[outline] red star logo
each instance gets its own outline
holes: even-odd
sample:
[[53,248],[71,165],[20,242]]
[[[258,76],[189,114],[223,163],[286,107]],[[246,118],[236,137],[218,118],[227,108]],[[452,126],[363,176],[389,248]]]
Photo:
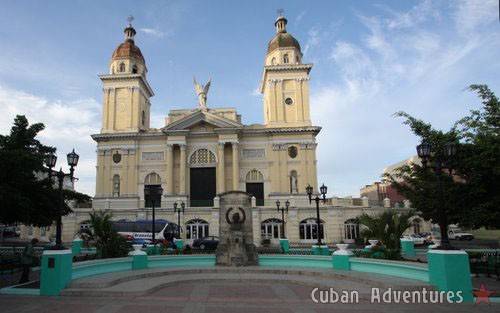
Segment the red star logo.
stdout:
[[486,303],[490,303],[489,298],[490,295],[494,293],[494,292],[487,290],[483,283],[482,285],[481,283],[480,288],[481,289],[473,291],[474,296],[476,297],[476,302],[474,303],[478,304],[482,302]]

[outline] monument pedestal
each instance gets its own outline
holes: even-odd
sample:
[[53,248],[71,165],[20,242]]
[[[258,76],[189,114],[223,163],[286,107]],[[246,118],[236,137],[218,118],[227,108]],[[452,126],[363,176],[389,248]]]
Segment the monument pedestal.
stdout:
[[258,265],[258,257],[256,248],[253,242],[252,219],[252,214],[250,206],[250,197],[247,193],[238,191],[231,191],[219,195],[220,200],[219,229],[219,243],[216,253],[216,265],[229,266],[241,266]]

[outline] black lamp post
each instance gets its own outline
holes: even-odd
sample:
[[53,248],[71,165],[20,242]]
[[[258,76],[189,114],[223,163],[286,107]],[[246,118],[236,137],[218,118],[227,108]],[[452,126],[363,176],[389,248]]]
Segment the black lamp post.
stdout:
[[152,244],[155,244],[155,227],[156,225],[155,220],[155,208],[157,199],[160,199],[159,207],[160,205],[161,207],[161,196],[164,190],[160,187],[162,186],[150,185],[146,185],[145,190],[145,196],[148,196],[151,202],[152,210],[152,226],[151,230],[152,234]]
[[69,177],[72,183],[74,178],[74,169],[77,165],[79,160],[79,156],[74,150],[67,154],[67,162],[70,167],[70,174],[63,173],[62,168],[57,172],[53,172],[53,168],[55,167],[57,160],[57,156],[52,153],[46,156],[45,163],[49,170],[49,178],[57,177],[59,195],[59,199],[57,209],[56,232],[56,244],[54,248],[56,250],[62,250],[65,248],[62,244],[62,210],[64,201],[63,192],[64,177]]
[[184,214],[185,210],[185,203],[182,201],[180,205],[180,208],[178,208],[178,206],[177,202],[174,202],[174,214],[177,213],[178,222],[177,235],[178,238],[176,239],[180,239],[180,232],[181,228],[180,223],[180,213]]
[[280,209],[280,201],[278,200],[276,201],[277,211],[280,212],[281,210],[282,220],[282,228],[281,235],[284,240],[286,238],[285,229],[285,225],[284,214],[285,210],[288,214],[288,211],[290,203],[288,200],[286,200],[285,205],[285,207],[281,207]]
[[[443,192],[442,187],[441,176],[445,170],[448,170],[451,176],[453,172],[452,164],[448,160],[457,154],[457,145],[454,143],[449,143],[445,145],[444,151],[439,151],[443,155],[436,155],[436,156],[431,165],[431,156],[433,148],[432,145],[426,142],[423,142],[416,147],[418,156],[421,160],[424,169],[431,168],[436,175],[440,195],[442,198]],[[441,238],[441,244],[440,248],[444,250],[449,250],[453,249],[449,241],[448,232],[448,219],[445,210],[443,210],[442,206],[438,206],[438,223],[440,228]],[[444,201],[441,197],[442,204]]]
[[306,188],[306,192],[308,196],[310,205],[313,199],[316,202],[317,227],[317,245],[320,246],[322,245],[321,238],[321,233],[323,232],[320,232],[321,224],[319,206],[320,201],[326,202],[327,187],[323,183],[320,188],[320,192],[322,196],[320,199],[319,195],[317,195],[313,198],[313,187],[309,185]]

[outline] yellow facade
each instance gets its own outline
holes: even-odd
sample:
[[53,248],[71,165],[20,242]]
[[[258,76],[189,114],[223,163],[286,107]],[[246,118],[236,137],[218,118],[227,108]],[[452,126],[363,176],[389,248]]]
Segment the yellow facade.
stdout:
[[[101,133],[91,136],[97,143],[96,194],[93,200],[93,209],[111,210],[115,219],[151,219],[151,203],[145,195],[146,186],[161,186],[163,193],[156,209],[156,218],[178,221],[173,209],[174,203],[185,202],[186,209],[180,220],[181,226],[187,230],[182,236],[189,241],[208,233],[190,234],[189,229],[198,223],[207,223],[210,235],[218,235],[218,194],[232,190],[246,191],[255,196],[253,203],[254,240],[258,246],[264,238],[276,240],[281,236],[282,221],[275,204],[276,200],[290,203],[285,225],[286,235],[291,241],[315,242],[316,209],[314,203],[310,204],[305,191],[308,184],[318,191],[317,175],[316,138],[321,128],[310,123],[309,76],[313,64],[303,64],[299,42],[286,31],[286,19],[281,16],[275,21],[276,33],[269,43],[262,74],[260,89],[263,95],[263,124],[243,125],[236,108],[214,108],[210,106],[193,104],[193,109],[171,110],[165,118],[165,124],[159,129],[150,127],[150,99],[154,94],[147,81],[146,63],[134,40],[135,31],[130,25],[125,29],[126,39],[115,51],[109,66],[109,74],[100,76],[104,87],[102,126]],[[381,208],[370,208],[367,199],[340,199],[334,198],[321,205],[321,219],[324,224],[324,239],[328,243],[340,240],[352,243],[359,234],[359,226],[352,221],[362,213],[375,212]],[[68,227],[78,228],[78,224],[87,219],[88,210],[76,210],[74,215],[66,218]],[[197,85],[198,90],[208,91],[208,86]]]

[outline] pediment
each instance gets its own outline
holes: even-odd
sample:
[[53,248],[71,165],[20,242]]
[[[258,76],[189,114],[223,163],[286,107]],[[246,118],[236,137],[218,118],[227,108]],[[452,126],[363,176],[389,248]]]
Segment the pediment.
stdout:
[[241,128],[243,125],[237,122],[223,117],[217,116],[206,111],[198,110],[191,114],[184,117],[170,124],[163,128],[163,131],[182,130],[190,130],[190,129],[203,127],[208,128]]

